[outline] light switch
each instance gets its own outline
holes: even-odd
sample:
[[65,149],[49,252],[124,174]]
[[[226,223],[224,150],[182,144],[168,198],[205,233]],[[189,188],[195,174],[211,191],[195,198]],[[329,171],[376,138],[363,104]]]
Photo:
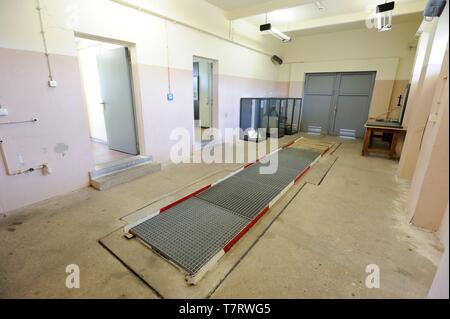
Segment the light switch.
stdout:
[[51,87],[55,88],[56,87],[58,86],[58,82],[55,80],[49,80],[48,82],[48,86]]

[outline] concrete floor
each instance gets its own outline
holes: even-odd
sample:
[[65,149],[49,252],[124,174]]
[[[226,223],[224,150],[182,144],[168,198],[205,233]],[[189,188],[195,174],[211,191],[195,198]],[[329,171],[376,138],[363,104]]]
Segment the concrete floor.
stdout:
[[[435,234],[409,226],[406,211],[408,184],[395,177],[397,162],[377,157],[360,157],[361,141],[338,140],[343,143],[334,153],[339,157],[320,185],[306,184],[215,291],[212,296],[218,298],[240,297],[245,298],[325,298],[424,298],[431,284],[442,249]],[[49,200],[0,216],[0,297],[75,298],[158,298],[157,294],[98,243],[99,239],[125,225],[121,218],[174,192],[215,174],[236,169],[236,164],[181,164],[168,167],[162,171],[102,192],[87,188]],[[78,264],[81,271],[81,289],[67,289],[65,285],[65,266],[73,263]],[[368,264],[377,264],[381,271],[381,289],[367,289],[364,284],[366,275],[365,269]],[[285,143],[293,137],[285,137],[279,143]],[[337,140],[330,137],[315,137],[324,140]]]
[[132,157],[133,155],[109,149],[108,145],[93,141],[91,143],[91,148],[93,155],[95,164],[101,164],[110,162],[118,160],[123,158]]

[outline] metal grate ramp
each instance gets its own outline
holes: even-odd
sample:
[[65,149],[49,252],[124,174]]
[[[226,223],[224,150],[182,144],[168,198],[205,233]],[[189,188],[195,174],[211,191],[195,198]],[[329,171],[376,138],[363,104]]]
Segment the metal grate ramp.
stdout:
[[[299,149],[295,148],[288,148],[278,152],[278,155],[278,163],[279,167],[293,169],[299,172],[303,171],[307,167],[322,153],[316,151]],[[277,154],[274,154],[269,157],[275,157]]]
[[249,180],[239,178],[239,174],[238,174],[227,179],[213,187],[195,196],[197,197],[233,212],[243,217],[250,219],[254,218],[268,203],[280,193],[279,189],[269,185],[265,185]]
[[248,220],[222,208],[194,197],[189,199],[152,218],[147,220],[131,229],[130,232],[138,237],[153,248],[153,249],[179,266],[191,274],[194,274],[214,256],[240,231],[248,224]]
[[269,160],[278,157],[278,169],[272,174],[260,174],[260,168],[268,165],[264,163],[257,163],[202,192],[131,228],[130,232],[139,238],[154,250],[193,276],[228,244],[233,241],[240,232],[249,225],[252,221],[286,187],[294,180],[296,176],[312,163],[321,153],[316,151],[293,148],[287,148],[269,156]]
[[266,165],[259,163],[257,163],[245,170],[236,175],[237,178],[247,180],[261,184],[270,187],[276,188],[280,192],[290,183],[291,183],[298,174],[298,171],[293,169],[278,166],[277,170],[275,174],[261,174],[265,171],[259,171]]

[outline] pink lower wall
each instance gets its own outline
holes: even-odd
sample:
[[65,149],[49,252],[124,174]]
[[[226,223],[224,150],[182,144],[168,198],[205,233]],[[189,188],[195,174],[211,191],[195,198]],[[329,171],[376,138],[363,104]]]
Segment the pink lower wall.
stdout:
[[[39,171],[17,176],[7,176],[4,163],[0,160],[0,212],[6,212],[58,195],[88,186],[88,172],[92,170],[94,165],[90,145],[87,113],[85,109],[77,56],[50,55],[54,78],[58,83],[58,88],[49,88],[47,84],[48,74],[44,53],[6,49],[0,49],[0,103],[9,110],[10,116],[0,118],[1,123],[37,118],[39,122],[9,125],[0,125],[0,138],[3,142],[9,166],[12,170],[34,167],[46,163],[52,168],[52,174],[44,176]],[[174,128],[185,128],[193,136],[193,103],[192,70],[170,69],[171,89],[175,97],[173,102],[167,102],[168,82],[167,68],[163,67],[135,64],[133,68],[133,73],[138,130],[142,153],[151,156],[158,162],[168,162],[171,146],[177,142],[170,139],[170,134]],[[217,99],[218,103],[217,120],[220,129],[239,127],[239,109],[241,97],[256,96],[288,96],[288,84],[284,82],[271,81],[224,75],[217,75]],[[69,148],[63,153],[55,152],[56,144],[65,144]],[[25,164],[22,168],[18,161],[18,154],[21,154]]]
[[[32,118],[39,120],[35,123],[0,125],[0,139],[4,141],[3,145],[10,170],[26,169],[48,163],[53,173],[44,177],[39,171],[17,176],[7,176],[4,162],[0,162],[0,206],[3,211],[7,211],[88,185],[88,171],[92,168],[93,162],[90,150],[87,121],[83,102],[77,57],[50,55],[54,78],[58,81],[58,88],[49,88],[47,84],[48,74],[45,56],[41,53],[0,48],[0,102],[9,112],[9,116],[0,117],[0,123],[28,120]],[[67,150],[63,153],[56,152],[55,147],[60,143],[67,145]],[[21,153],[24,163],[22,166],[17,158]]]
[[168,92],[168,77],[167,68],[156,66],[142,65],[138,65],[137,68],[139,75],[139,82],[142,110],[141,108],[143,124],[142,126],[144,137],[146,155],[151,155],[156,162],[165,162],[169,160],[169,152],[172,145],[177,142],[170,139],[170,135],[173,129],[178,127],[187,129],[192,137],[193,123],[193,103],[192,72],[184,70],[171,69],[171,90],[174,95],[174,101],[168,102],[166,96]]

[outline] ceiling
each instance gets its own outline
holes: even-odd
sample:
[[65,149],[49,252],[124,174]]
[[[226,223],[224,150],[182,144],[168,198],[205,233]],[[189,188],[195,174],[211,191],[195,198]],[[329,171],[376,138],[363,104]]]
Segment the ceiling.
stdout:
[[222,9],[227,11],[239,9],[245,7],[256,5],[265,2],[269,2],[271,1],[251,0],[208,0],[206,1]]
[[[331,29],[339,30],[364,27],[365,21],[375,10],[375,5],[386,2],[382,0],[320,0],[325,9],[319,10],[313,0],[204,0],[222,9],[229,20],[243,19],[258,27],[266,21],[271,23],[281,30],[295,35],[329,31]],[[394,19],[397,23],[421,19],[421,14],[427,0],[395,0]]]

